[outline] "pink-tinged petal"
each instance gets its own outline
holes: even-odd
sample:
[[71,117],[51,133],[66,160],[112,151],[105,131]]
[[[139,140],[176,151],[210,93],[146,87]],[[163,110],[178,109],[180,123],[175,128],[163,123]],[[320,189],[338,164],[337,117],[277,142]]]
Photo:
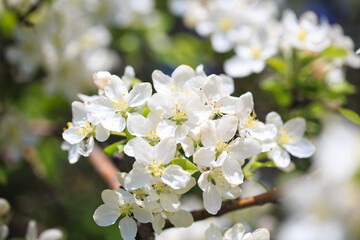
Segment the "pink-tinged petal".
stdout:
[[100,206],[95,210],[93,217],[93,218],[96,224],[100,226],[109,226],[115,223],[118,218],[120,215],[120,214],[117,209],[105,204],[104,204]]
[[219,229],[212,223],[211,223],[210,227],[205,231],[205,235],[207,240],[222,240],[223,238],[221,233]]
[[234,136],[237,130],[238,123],[238,119],[236,117],[229,115],[225,115],[227,116],[224,116],[218,120],[216,120],[216,126],[217,140],[223,142],[227,142],[231,140]]
[[125,216],[124,218],[120,220],[119,225],[120,230],[122,238],[125,240],[134,240],[136,236],[137,230],[137,225],[134,219],[130,218],[129,216]]
[[238,162],[238,161],[227,158],[224,162],[222,166],[223,173],[226,180],[230,183],[236,185],[243,183],[244,176],[240,165]]
[[128,104],[130,107],[134,107],[139,106],[145,103],[150,97],[152,93],[152,88],[150,83],[138,83],[140,84],[136,84],[130,92],[127,98],[128,102]]
[[220,210],[222,201],[221,200],[221,195],[217,187],[212,184],[210,184],[208,190],[208,191],[203,192],[203,196],[204,206],[207,211],[212,214],[215,214]]
[[163,182],[169,186],[174,189],[181,189],[186,187],[188,182],[190,181],[191,177],[190,173],[187,172],[183,170],[181,166],[175,165],[170,165],[164,169],[161,178]]
[[167,164],[175,157],[176,147],[176,142],[175,138],[166,138],[162,140],[155,146],[155,158],[157,161],[161,161],[165,164]]
[[288,152],[292,155],[299,158],[307,158],[311,156],[312,156],[315,151],[315,146],[308,140],[304,138],[302,138],[300,139],[294,143],[288,144],[283,144],[283,145]]

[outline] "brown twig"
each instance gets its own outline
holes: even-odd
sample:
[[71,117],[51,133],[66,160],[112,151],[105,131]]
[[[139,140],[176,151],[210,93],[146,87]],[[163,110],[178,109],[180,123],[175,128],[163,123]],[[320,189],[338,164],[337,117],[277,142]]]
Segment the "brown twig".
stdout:
[[94,148],[92,152],[89,157],[89,161],[98,172],[102,178],[103,178],[111,189],[116,189],[120,187],[120,185],[118,181],[117,174],[119,171],[116,167],[111,161],[103,152],[101,148],[97,145],[95,144]]
[[[223,202],[221,208],[217,214],[213,215],[209,213],[204,209],[196,211],[191,212],[195,221],[197,221],[205,219],[214,216],[220,216],[227,213],[232,211],[249,207],[254,206],[263,205],[267,203],[276,203],[279,190],[280,189],[276,188],[275,188],[265,193],[252,197],[241,199],[228,200]],[[169,222],[171,221],[167,221],[165,226],[164,229],[169,228],[174,226]]]

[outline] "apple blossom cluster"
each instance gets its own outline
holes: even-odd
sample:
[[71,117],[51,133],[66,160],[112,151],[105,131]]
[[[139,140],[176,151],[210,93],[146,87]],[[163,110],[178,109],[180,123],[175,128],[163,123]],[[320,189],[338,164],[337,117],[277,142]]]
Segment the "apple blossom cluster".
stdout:
[[253,73],[259,73],[263,71],[269,58],[273,57],[279,52],[288,54],[289,50],[294,49],[317,56],[333,45],[347,52],[331,61],[321,59],[318,63],[325,75],[325,80],[331,83],[345,80],[343,69],[345,65],[355,68],[360,68],[360,58],[354,54],[354,42],[344,34],[340,25],[330,25],[324,18],[319,21],[314,12],[306,12],[298,19],[292,10],[284,10],[281,20],[277,19],[279,8],[274,1],[260,0],[243,1],[239,0],[209,0],[201,1],[171,0],[170,9],[175,15],[182,16],[187,26],[195,29],[200,36],[209,36],[214,50],[221,53],[233,50],[236,55],[225,61],[224,66],[225,72],[233,77],[245,77]]
[[[256,118],[252,93],[248,92],[238,97],[229,96],[234,91],[233,80],[225,75],[206,75],[201,65],[195,69],[181,64],[169,77],[157,69],[152,75],[154,94],[150,83],[131,81],[131,77],[135,77],[133,69],[128,67],[123,79],[108,72],[98,72],[94,74],[94,81],[99,89],[98,95],[91,96],[79,95],[83,102],[77,101],[72,103],[73,120],[62,134],[65,140],[64,149],[69,150],[69,163],[75,163],[81,156],[88,156],[92,151],[95,139],[102,142],[107,140],[111,133],[126,137],[124,148],[124,154],[135,158],[131,172],[119,174],[120,189],[103,191],[101,196],[104,203],[94,212],[94,221],[101,226],[111,226],[120,217],[119,226],[123,239],[134,239],[137,232],[136,220],[143,223],[151,222],[154,230],[157,234],[161,232],[167,219],[177,227],[186,227],[192,224],[193,216],[182,208],[179,198],[197,184],[203,192],[203,205],[210,214],[216,214],[221,208],[222,199],[234,199],[241,196],[241,185],[244,180],[243,167],[247,159],[256,157],[259,153],[267,153],[276,166],[283,168],[290,164],[290,154],[299,158],[310,157],[314,151],[313,145],[303,137],[305,129],[305,121],[301,118],[292,119],[284,124],[277,112],[268,113],[265,124]],[[197,180],[191,175],[200,170],[200,176]]]

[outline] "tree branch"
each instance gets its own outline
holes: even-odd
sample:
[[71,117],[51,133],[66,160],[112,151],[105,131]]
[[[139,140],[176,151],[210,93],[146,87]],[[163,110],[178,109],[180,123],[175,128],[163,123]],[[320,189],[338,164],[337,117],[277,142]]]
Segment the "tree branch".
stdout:
[[111,189],[116,189],[120,187],[120,185],[118,181],[117,174],[119,171],[117,168],[111,161],[103,152],[101,148],[97,145],[95,144],[92,152],[89,157],[90,162],[100,175],[106,182]]
[[[221,207],[219,211],[216,215],[213,215],[209,213],[204,209],[196,211],[191,212],[195,221],[203,220],[210,217],[216,216],[220,216],[229,212],[253,206],[263,205],[267,203],[276,203],[279,190],[280,189],[276,188],[275,188],[265,193],[252,197],[241,199],[228,200],[223,202]],[[170,221],[167,221],[165,225],[164,229],[173,227],[173,223],[172,225]]]

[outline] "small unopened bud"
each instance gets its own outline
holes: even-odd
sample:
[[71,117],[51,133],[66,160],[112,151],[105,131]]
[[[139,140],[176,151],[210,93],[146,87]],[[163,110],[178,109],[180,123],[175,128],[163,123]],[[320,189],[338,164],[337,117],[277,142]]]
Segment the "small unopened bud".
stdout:
[[9,212],[10,208],[11,208],[9,203],[6,199],[2,198],[0,198],[0,217],[5,215]]
[[100,72],[96,72],[93,76],[93,79],[95,84],[100,90],[104,90],[104,87],[109,83],[111,75],[109,72],[105,71],[98,71]]

